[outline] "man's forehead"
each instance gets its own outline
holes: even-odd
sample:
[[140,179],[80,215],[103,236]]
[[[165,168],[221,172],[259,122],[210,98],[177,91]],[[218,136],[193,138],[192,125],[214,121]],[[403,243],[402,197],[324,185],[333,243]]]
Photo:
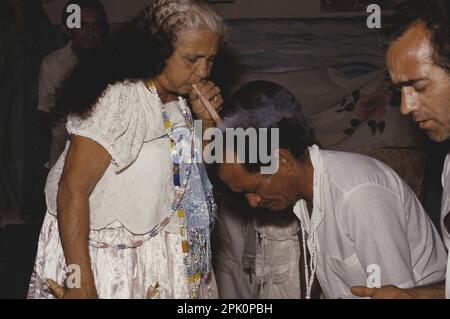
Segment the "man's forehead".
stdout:
[[218,172],[220,177],[228,177],[233,178],[247,175],[244,169],[241,164],[239,164],[234,162],[232,163],[223,163],[219,165],[219,168]]
[[101,14],[100,9],[88,7],[82,7],[81,10],[81,20],[89,22],[93,21],[97,21],[101,20]]
[[415,80],[426,76],[427,70],[433,66],[432,56],[433,52],[432,46],[429,40],[427,31],[424,26],[418,24],[411,27],[397,40],[389,47],[386,57],[386,63],[393,78],[394,82],[405,82],[411,80]]
[[228,184],[231,188],[236,189],[242,190],[252,186],[255,178],[254,174],[249,174],[245,169],[242,164],[238,163],[223,163],[219,165],[218,175],[221,179]]

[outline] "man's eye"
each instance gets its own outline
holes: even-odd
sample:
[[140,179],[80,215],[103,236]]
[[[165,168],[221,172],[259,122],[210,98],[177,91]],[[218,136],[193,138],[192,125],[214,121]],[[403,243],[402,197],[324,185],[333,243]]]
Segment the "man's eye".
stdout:
[[193,64],[197,62],[197,58],[187,58],[188,62],[192,63]]
[[413,88],[418,92],[422,92],[426,90],[427,86],[428,85],[418,85]]

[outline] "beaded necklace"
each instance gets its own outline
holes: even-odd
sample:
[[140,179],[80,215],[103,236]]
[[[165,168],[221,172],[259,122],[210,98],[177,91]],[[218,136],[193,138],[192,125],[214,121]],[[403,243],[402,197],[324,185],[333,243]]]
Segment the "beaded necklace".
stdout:
[[[302,222],[301,224],[302,240],[303,251],[304,257],[304,266],[306,285],[306,294],[305,299],[311,299],[311,293],[316,271],[317,263],[317,258],[316,254],[315,241],[313,240],[312,252],[310,250],[310,263],[308,267],[307,258],[307,247],[306,232]],[[314,237],[314,233],[311,235]],[[311,274],[310,272],[311,269]]]
[[[187,270],[187,278],[190,294],[192,298],[198,298],[198,294],[202,276],[200,272],[192,272],[193,266],[192,259],[190,255],[189,244],[186,235],[186,227],[185,212],[181,204],[183,198],[187,188],[189,179],[194,161],[195,151],[195,135],[192,116],[188,107],[183,99],[179,98],[179,102],[184,106],[180,109],[184,117],[185,125],[190,129],[191,146],[190,161],[190,165],[187,167],[185,177],[182,183],[181,182],[180,169],[181,155],[177,149],[175,140],[172,133],[172,125],[163,103],[161,103],[161,108],[164,124],[169,140],[169,144],[171,152],[171,156],[173,167],[173,181],[175,192],[175,198],[172,204],[171,214],[166,218],[168,223],[175,212],[176,212],[180,222],[180,228],[179,233],[182,239],[181,246],[183,254],[183,260]],[[154,80],[147,80],[146,85],[151,93],[159,97]]]

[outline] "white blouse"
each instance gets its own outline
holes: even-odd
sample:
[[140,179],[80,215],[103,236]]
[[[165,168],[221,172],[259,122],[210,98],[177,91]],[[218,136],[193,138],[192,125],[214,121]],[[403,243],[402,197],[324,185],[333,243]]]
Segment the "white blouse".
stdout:
[[[172,176],[172,164],[168,139],[163,123],[160,98],[150,93],[142,81],[134,82],[125,81],[108,87],[88,118],[82,119],[76,116],[68,116],[67,127],[69,134],[87,137],[97,142],[108,151],[112,158],[109,166],[89,197],[90,213],[90,229],[98,230],[118,221],[134,234],[143,234],[148,232],[170,214],[174,195]],[[71,141],[68,141],[65,150],[49,173],[45,189],[48,210],[52,214],[57,215],[56,199],[58,188],[58,184],[64,165],[66,154]],[[179,104],[185,101],[174,101],[164,105],[173,126],[185,125]],[[176,221],[172,221],[165,229],[170,232],[178,232]]]

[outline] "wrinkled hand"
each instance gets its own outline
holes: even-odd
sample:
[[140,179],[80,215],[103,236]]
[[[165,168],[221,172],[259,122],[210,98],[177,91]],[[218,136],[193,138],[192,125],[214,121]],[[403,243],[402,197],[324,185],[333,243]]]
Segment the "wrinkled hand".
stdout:
[[[58,284],[54,281],[50,279],[47,279],[47,284],[52,294],[58,299],[97,299],[98,297],[96,293],[89,293],[80,289],[65,289]],[[158,282],[154,286],[150,286],[147,292],[147,299],[153,299],[158,294],[160,286]]]
[[207,109],[201,98],[197,92],[201,94],[203,98],[210,102],[211,106],[216,112],[220,111],[223,105],[223,99],[220,92],[220,88],[216,86],[213,82],[209,81],[204,81],[193,85],[193,88],[190,93],[189,96],[192,109],[198,119],[203,120],[210,121],[217,120],[213,116]]
[[369,297],[373,299],[415,299],[419,297],[414,293],[413,289],[405,289],[399,288],[393,285],[387,285],[380,288],[370,288],[363,286],[355,286],[351,287],[351,291],[355,296],[362,297]]
[[47,279],[47,284],[53,295],[58,299],[97,299],[98,297],[97,293],[94,291],[89,291],[82,289],[77,288],[75,289],[65,289],[58,284],[54,281],[50,279]]
[[158,282],[153,286],[153,285],[149,287],[149,289],[147,291],[147,299],[154,299],[157,295],[159,292],[159,290],[160,286]]

